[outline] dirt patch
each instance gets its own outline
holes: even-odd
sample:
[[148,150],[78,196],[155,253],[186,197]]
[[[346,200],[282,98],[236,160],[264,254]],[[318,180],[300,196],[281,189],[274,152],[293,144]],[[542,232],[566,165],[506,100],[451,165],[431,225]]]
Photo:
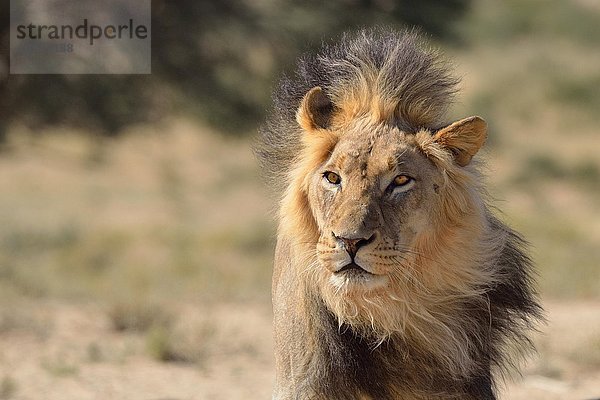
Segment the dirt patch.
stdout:
[[[178,317],[172,329],[185,335],[176,336],[183,351],[200,352],[193,362],[165,362],[156,359],[148,349],[148,332],[116,331],[112,325],[108,309],[95,305],[76,305],[57,302],[41,303],[33,301],[19,307],[18,314],[5,307],[0,314],[0,379],[0,398],[26,400],[76,400],[99,399],[123,400],[262,399],[270,398],[274,371],[272,356],[271,313],[267,304],[219,304],[211,307],[187,305],[174,308]],[[507,385],[501,398],[515,400],[589,399],[600,396],[600,347],[598,341],[600,330],[600,303],[596,302],[548,303],[549,326],[535,338],[541,353],[526,366],[523,378]]]

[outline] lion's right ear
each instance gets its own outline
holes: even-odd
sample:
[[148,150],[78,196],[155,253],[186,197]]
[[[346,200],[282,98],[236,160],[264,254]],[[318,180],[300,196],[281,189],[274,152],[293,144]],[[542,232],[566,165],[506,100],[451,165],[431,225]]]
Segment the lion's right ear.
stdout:
[[445,148],[449,150],[453,153],[455,162],[459,165],[464,167],[469,164],[472,158],[483,145],[487,136],[487,123],[481,118],[477,116],[473,116],[455,122],[435,133],[434,140]]
[[311,131],[319,129],[325,129],[329,127],[334,109],[334,105],[329,98],[320,87],[314,87],[305,95],[297,112],[296,119],[300,126],[306,131]]

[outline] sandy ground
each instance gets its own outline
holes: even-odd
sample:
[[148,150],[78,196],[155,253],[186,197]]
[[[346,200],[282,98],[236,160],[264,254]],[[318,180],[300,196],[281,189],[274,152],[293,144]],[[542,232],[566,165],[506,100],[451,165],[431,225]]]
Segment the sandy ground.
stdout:
[[[205,351],[194,363],[157,361],[148,355],[147,337],[144,333],[118,332],[113,329],[107,311],[95,305],[74,305],[51,302],[44,304],[30,304],[26,306],[28,317],[17,319],[5,309],[0,327],[0,399],[39,400],[72,400],[102,399],[121,400],[268,399],[270,395],[273,379],[271,316],[267,305],[230,304],[207,307],[180,307],[179,320],[188,332],[203,332],[194,344]],[[600,302],[552,303],[547,305],[550,322],[544,333],[535,338],[541,353],[525,367],[523,378],[507,385],[501,398],[515,400],[592,399],[600,396]]]

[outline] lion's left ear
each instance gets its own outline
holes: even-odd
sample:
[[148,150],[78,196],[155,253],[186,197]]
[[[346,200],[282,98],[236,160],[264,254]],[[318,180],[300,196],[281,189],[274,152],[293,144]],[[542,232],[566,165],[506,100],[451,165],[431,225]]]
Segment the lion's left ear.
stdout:
[[481,118],[477,116],[473,116],[455,122],[441,129],[434,134],[434,140],[445,148],[451,151],[454,155],[456,163],[461,166],[465,166],[469,164],[472,158],[483,145],[487,136],[487,123]]

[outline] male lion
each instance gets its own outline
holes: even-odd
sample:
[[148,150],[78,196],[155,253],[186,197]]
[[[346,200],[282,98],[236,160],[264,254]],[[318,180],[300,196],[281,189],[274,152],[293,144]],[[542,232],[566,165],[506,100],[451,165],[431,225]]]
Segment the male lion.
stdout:
[[476,161],[472,159],[486,139],[486,124],[480,117],[471,117],[449,124],[443,118],[458,84],[435,52],[424,47],[416,32],[361,32],[355,36],[345,36],[339,44],[325,47],[319,55],[301,58],[295,77],[283,79],[274,96],[275,107],[262,132],[257,152],[272,184],[282,192],[273,282],[276,365],[275,399],[495,399],[495,379],[531,346],[526,334],[542,313],[532,288],[531,261],[523,250],[524,240],[490,213]]

